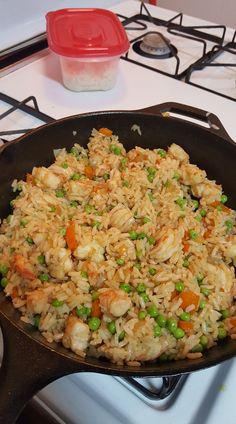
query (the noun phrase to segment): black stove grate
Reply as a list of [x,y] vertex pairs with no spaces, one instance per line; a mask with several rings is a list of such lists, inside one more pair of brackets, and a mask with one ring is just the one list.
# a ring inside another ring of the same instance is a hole
[[[167,400],[173,402],[177,397],[182,387],[185,382],[188,375],[175,375],[177,376],[153,377],[143,378],[138,380],[132,377],[126,378],[122,378],[123,381],[128,384],[128,388],[136,394],[147,400],[154,402],[162,401],[163,400]],[[154,380],[158,380],[161,386],[157,386],[154,384],[150,387],[145,384],[145,380],[149,381]]]
[[[198,60],[204,58],[207,54],[207,41],[214,43],[220,46],[224,44],[226,29],[225,25],[185,26],[183,23],[184,18],[182,13],[175,15],[169,20],[165,20],[152,16],[146,5],[141,1],[140,9],[140,13],[128,18],[123,17],[122,15],[117,15],[121,18],[123,18],[122,23],[125,29],[129,31],[144,31],[148,28],[147,24],[150,23],[156,26],[158,31],[158,27],[165,27],[168,33],[176,35],[176,37],[180,37],[191,40],[201,46],[201,52],[195,63],[198,63]],[[172,55],[175,59],[175,65],[171,71],[167,72],[160,69],[134,59],[130,57],[130,49],[122,58],[122,59],[159,73],[178,79],[184,79],[187,74],[189,66],[179,73],[180,63],[180,58],[178,52],[172,49]],[[136,43],[143,38],[146,33],[143,34],[131,40],[130,39],[131,49],[134,43]]]
[[[232,40],[225,45],[215,45],[208,55],[200,60],[195,64],[190,67],[187,73],[186,78],[186,82],[196,87],[201,88],[214,94],[220,94],[221,96],[230,100],[236,101],[236,32],[235,30]],[[229,94],[219,93],[219,90],[213,89],[204,86],[193,81],[193,77],[195,73],[208,68],[219,68],[223,69],[227,67],[235,68],[235,86],[233,91],[232,89],[232,95],[234,91],[234,96]],[[218,62],[214,61],[218,58],[220,58],[223,53],[227,53],[235,58],[234,63]]]
[[[54,119],[46,114],[40,111],[38,105],[36,98],[34,96],[30,96],[22,101],[19,101],[3,93],[0,93],[0,101],[1,101],[9,105],[11,107],[0,115],[0,121],[15,111],[20,110],[36,118],[44,123],[49,123],[54,121]],[[27,128],[23,129],[17,129],[5,131],[0,131],[0,136],[3,142],[5,136],[13,135],[17,135],[24,134],[32,130],[32,128]],[[29,103],[33,103],[33,107],[29,106]]]

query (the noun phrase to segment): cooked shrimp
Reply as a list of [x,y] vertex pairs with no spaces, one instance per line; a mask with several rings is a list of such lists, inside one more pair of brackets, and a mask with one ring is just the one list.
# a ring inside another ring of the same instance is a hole
[[233,260],[233,263],[235,267],[236,265],[236,236],[232,236],[230,241],[229,244],[225,250],[225,257]]
[[191,164],[183,164],[181,167],[181,176],[182,176],[181,180],[183,183],[183,184],[192,186],[193,185],[199,184],[203,182],[206,176],[206,172],[200,169],[195,165]]
[[88,325],[80,320],[78,317],[74,316],[69,316],[66,321],[64,334],[62,340],[63,345],[67,348],[69,348],[74,352],[79,355],[81,355],[81,353],[85,351],[88,346],[89,339],[90,335],[90,331]]
[[199,198],[203,198],[206,204],[210,204],[215,201],[218,200],[219,202],[222,192],[222,191],[221,187],[213,182],[214,181],[205,180],[205,181],[199,184],[192,185],[192,191],[193,195]]
[[81,259],[85,259],[89,258],[93,261],[98,263],[104,260],[104,250],[103,246],[100,245],[95,239],[90,241],[85,244],[81,244],[75,249],[73,253],[76,258]]
[[173,157],[173,158],[178,160],[181,162],[188,162],[189,160],[189,156],[182,147],[174,143],[172,143],[168,150],[168,154]]
[[117,242],[114,246],[113,252],[117,255],[117,256],[125,259],[126,258],[129,260],[135,260],[136,258],[136,252],[134,244],[131,240],[128,239]]
[[123,290],[117,289],[113,289],[107,288],[109,289],[102,289],[98,290],[99,294],[99,299],[101,308],[104,313],[107,313],[112,315],[115,317],[119,317],[124,315],[128,310],[131,307],[132,303],[127,293],[126,294]]
[[150,252],[150,257],[156,261],[157,262],[163,262],[170,258],[172,256],[181,248],[181,241],[183,237],[184,233],[184,229],[168,229],[164,228],[161,232],[158,241],[157,239],[157,243],[155,246]]
[[49,270],[52,277],[59,279],[63,279],[68,272],[70,272],[73,268],[73,262],[70,255],[70,251],[69,250],[64,248],[60,248],[57,253],[55,262],[51,264],[49,264]]
[[23,278],[27,279],[32,280],[36,278],[35,276],[34,269],[33,267],[25,257],[21,255],[18,254],[14,256],[13,261],[13,265],[15,269]]
[[53,164],[48,168],[52,173],[53,171],[54,175],[58,176],[61,181],[61,182],[65,182],[67,180],[72,176],[74,172],[73,169],[68,166],[67,168],[62,167],[61,165]]
[[42,186],[54,189],[56,189],[60,186],[61,182],[59,177],[54,174],[53,172],[48,169],[44,167],[38,168],[34,167],[32,173],[33,176],[36,183],[36,185],[38,181]]
[[214,276],[214,279],[217,285],[218,283],[220,287],[221,288],[226,292],[230,292],[231,289],[233,284],[233,278],[232,273],[229,267],[227,266],[222,262],[221,264],[215,265],[208,263],[206,265],[206,269],[209,274]]
[[110,211],[110,225],[111,227],[115,227],[119,229],[123,232],[126,232],[130,230],[135,221],[135,220],[132,213],[130,209],[124,206],[119,205]]
[[87,180],[77,181],[70,180],[68,183],[67,191],[67,195],[70,201],[71,200],[76,200],[82,202],[87,202],[92,191],[93,187],[93,183]]
[[48,296],[43,289],[38,289],[31,292],[27,295],[27,299],[26,303],[27,309],[30,313],[35,314],[41,314],[47,305],[48,301]]

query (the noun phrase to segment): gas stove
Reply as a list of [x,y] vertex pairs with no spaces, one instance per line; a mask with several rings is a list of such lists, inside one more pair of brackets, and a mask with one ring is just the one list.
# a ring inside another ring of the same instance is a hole
[[[77,93],[66,90],[62,85],[57,59],[45,48],[4,69],[0,81],[0,137],[4,141],[17,137],[30,129],[59,118],[80,113],[104,110],[135,110],[166,102],[175,102],[188,105],[214,113],[220,120],[232,139],[236,141],[236,128],[234,120],[236,112],[236,87],[235,31],[222,25],[216,25],[178,13],[141,3],[134,0],[128,0],[117,4],[111,8],[119,17],[127,32],[131,44],[129,52],[121,58],[118,80],[114,88],[106,92],[85,92]],[[232,410],[236,372],[235,360],[231,360],[217,366],[185,376],[164,379],[150,378],[130,380],[90,373],[80,373],[62,378],[43,389],[35,398],[35,402],[47,410],[58,423],[89,424],[94,421],[99,424],[141,424],[145,420],[169,424],[174,422],[186,424],[219,424],[223,417],[227,424],[235,424],[236,417]],[[199,120],[199,125],[206,125]]]

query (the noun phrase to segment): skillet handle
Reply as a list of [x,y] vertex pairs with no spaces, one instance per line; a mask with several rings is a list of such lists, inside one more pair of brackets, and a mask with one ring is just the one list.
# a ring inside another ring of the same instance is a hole
[[171,113],[177,116],[178,119],[189,120],[188,118],[193,119],[199,126],[199,124],[205,127],[209,131],[214,134],[222,138],[232,142],[232,140],[226,131],[223,125],[217,116],[214,114],[204,110],[196,108],[192,106],[171,102],[167,102],[161,104],[142,109],[142,112],[150,113],[160,115],[164,117],[168,117]]
[[14,424],[27,402],[40,390],[48,384],[60,377],[72,373],[87,370],[82,368],[79,362],[66,360],[63,356],[49,349],[21,331],[3,315],[0,310],[0,322],[3,335],[4,349],[2,365],[0,369],[0,423],[5,424]]

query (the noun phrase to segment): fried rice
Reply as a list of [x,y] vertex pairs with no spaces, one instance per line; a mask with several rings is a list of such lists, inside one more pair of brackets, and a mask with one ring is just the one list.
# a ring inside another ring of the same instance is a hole
[[76,143],[68,153],[65,148],[55,151],[55,162],[47,168],[43,167],[34,168],[24,181],[13,181],[12,187],[17,197],[11,202],[12,213],[2,221],[0,229],[0,260],[1,288],[19,311],[23,321],[37,328],[48,342],[59,342],[80,356],[103,356],[115,363],[135,365],[151,360],[176,360],[186,358],[192,359],[201,357],[205,350],[210,348],[226,337],[236,335],[235,285],[236,243],[235,222],[236,212],[226,206],[227,198],[219,184],[207,178],[206,172],[190,162],[188,153],[174,143],[166,150],[159,148],[152,150],[137,147],[127,152],[117,136],[105,128],[93,129],[86,150]]

